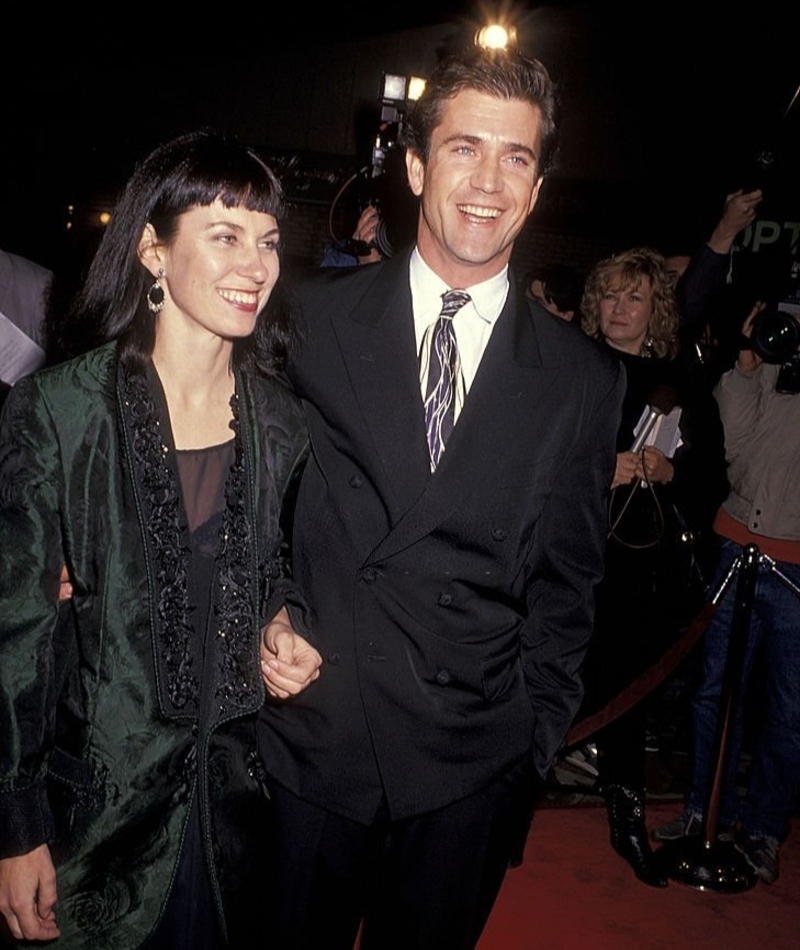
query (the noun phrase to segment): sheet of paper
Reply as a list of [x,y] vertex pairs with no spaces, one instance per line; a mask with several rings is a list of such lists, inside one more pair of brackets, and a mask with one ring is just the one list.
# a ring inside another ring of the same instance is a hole
[[677,405],[669,414],[659,416],[646,444],[653,445],[661,450],[667,458],[672,458],[676,450],[682,443],[680,429],[681,408]]
[[[654,445],[662,451],[667,457],[671,458],[681,442],[680,429],[681,407],[676,405],[668,415],[659,414],[653,424],[644,444],[650,446]],[[651,412],[650,407],[646,407],[634,429],[634,437],[637,436],[649,419]]]
[[[645,445],[654,446],[662,451],[666,457],[672,458],[676,450],[682,443],[680,430],[681,406],[675,406],[669,414],[662,414],[657,417],[655,422],[645,441]],[[638,434],[650,415],[650,409],[648,406],[644,411],[634,430],[634,435]],[[643,479],[640,483],[641,487],[646,487],[647,483]]]

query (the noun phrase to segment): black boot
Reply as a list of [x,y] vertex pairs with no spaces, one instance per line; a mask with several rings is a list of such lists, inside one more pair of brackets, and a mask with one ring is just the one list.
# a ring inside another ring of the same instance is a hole
[[650,886],[665,887],[668,883],[667,877],[659,866],[657,856],[651,849],[644,820],[644,794],[629,786],[616,784],[607,784],[603,790],[607,806],[610,829],[610,841],[614,850],[628,862],[639,879]]

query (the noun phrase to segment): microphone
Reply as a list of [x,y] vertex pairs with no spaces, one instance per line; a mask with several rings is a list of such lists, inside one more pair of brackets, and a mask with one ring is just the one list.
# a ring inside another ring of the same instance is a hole
[[648,402],[648,414],[633,442],[630,451],[637,454],[641,451],[656,422],[661,415],[668,415],[676,405],[677,399],[677,394],[673,386],[663,385],[656,388],[650,395]]

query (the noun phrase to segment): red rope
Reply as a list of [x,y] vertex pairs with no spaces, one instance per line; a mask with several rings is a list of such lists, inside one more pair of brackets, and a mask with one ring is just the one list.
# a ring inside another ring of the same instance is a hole
[[659,660],[617,694],[604,708],[573,725],[567,735],[564,745],[571,746],[582,743],[609,723],[627,712],[664,681],[690,652],[705,632],[716,608],[714,604],[706,603],[681,637],[663,654]]

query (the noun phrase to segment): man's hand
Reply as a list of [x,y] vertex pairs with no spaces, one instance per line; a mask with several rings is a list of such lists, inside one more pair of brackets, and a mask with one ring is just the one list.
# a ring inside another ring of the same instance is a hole
[[727,254],[730,250],[737,235],[755,220],[758,206],[762,200],[763,194],[760,189],[745,193],[741,189],[730,194],[726,198],[721,218],[717,224],[708,243],[712,250],[718,253]]
[[367,255],[358,257],[359,264],[365,264],[380,261],[382,256],[375,243],[380,219],[377,209],[369,204],[362,212],[359,218],[353,237],[369,246],[370,250]]
[[[753,373],[763,361],[761,357],[752,349],[740,349],[737,360],[737,368],[743,373]],[[750,340],[752,332],[753,322],[758,313],[764,310],[767,305],[763,302],[757,302],[748,315],[742,327],[742,335]]]
[[319,677],[322,659],[318,651],[293,629],[288,612],[285,607],[276,614],[275,618],[263,627],[260,653],[261,659],[262,676],[268,693],[275,698],[286,699],[297,695]]
[[42,845],[32,851],[20,856],[0,860],[0,912],[4,917],[11,933],[17,940],[52,940],[60,936],[60,931],[56,922],[55,909],[57,898],[56,875],[47,845]]

